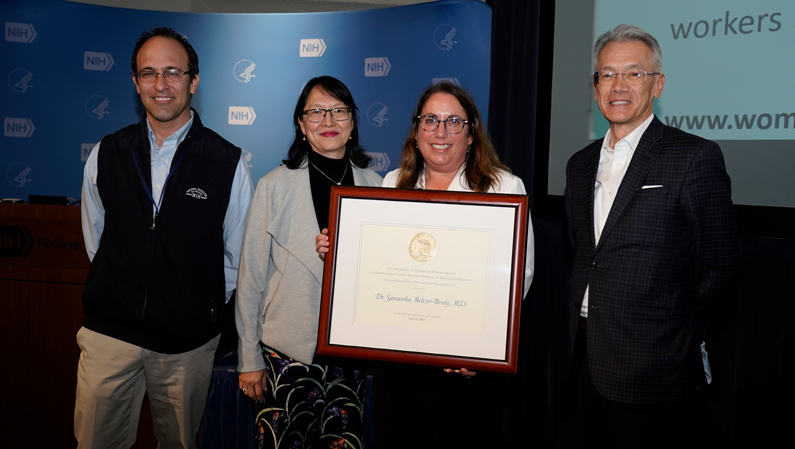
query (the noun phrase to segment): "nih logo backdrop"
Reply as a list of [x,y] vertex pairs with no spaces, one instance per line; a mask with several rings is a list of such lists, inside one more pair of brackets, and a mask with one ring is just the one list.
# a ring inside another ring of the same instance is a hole
[[372,168],[383,174],[397,167],[399,147],[410,130],[412,112],[421,92],[430,84],[446,79],[465,87],[474,95],[484,119],[488,108],[491,31],[491,8],[479,1],[446,2],[351,12],[291,14],[210,14],[158,12],[105,7],[50,0],[2,0],[0,7],[4,36],[0,48],[0,104],[3,132],[0,155],[0,198],[26,198],[29,194],[61,195],[79,199],[83,165],[93,145],[108,134],[140,120],[144,112],[132,81],[130,59],[135,41],[145,29],[167,25],[186,35],[200,57],[200,84],[192,102],[205,124],[245,151],[255,182],[284,159],[293,135],[291,114],[303,85],[312,77],[331,74],[349,86],[359,109],[359,126],[362,143],[374,158]]

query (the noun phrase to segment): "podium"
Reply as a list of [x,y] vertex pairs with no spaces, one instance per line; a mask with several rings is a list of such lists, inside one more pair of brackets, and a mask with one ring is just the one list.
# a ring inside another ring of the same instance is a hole
[[81,231],[79,207],[6,203],[0,203],[0,320],[0,358],[3,368],[0,372],[3,403],[0,409],[0,434],[19,444],[9,444],[8,447],[75,447],[73,424],[77,363],[79,354],[75,336],[83,321],[82,290],[89,266]]

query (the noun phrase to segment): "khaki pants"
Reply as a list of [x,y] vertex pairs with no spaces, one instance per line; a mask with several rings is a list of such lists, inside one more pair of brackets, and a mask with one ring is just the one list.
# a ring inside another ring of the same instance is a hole
[[181,448],[194,448],[207,398],[212,373],[214,356],[220,335],[201,347],[182,354],[161,354],[103,335],[82,327],[77,334],[77,342],[81,350],[78,369],[74,424],[79,448],[128,448],[136,442],[139,417],[144,394],[148,391],[154,431],[160,449]]

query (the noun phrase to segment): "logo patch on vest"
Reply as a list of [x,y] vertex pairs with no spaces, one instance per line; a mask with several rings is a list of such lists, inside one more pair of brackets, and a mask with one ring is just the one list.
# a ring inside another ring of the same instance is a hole
[[206,200],[207,199],[207,195],[202,189],[198,188],[191,188],[186,191],[186,195],[197,199],[202,199]]

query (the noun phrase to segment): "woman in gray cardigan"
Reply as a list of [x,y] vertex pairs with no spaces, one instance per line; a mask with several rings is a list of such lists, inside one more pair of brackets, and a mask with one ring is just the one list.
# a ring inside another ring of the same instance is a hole
[[294,111],[295,138],[284,164],[264,176],[259,182],[250,210],[243,245],[236,298],[236,321],[239,338],[239,385],[243,393],[258,403],[257,426],[259,447],[311,447],[322,441],[321,447],[344,443],[349,447],[362,447],[364,431],[363,416],[365,389],[364,362],[316,356],[323,263],[315,251],[314,238],[327,224],[331,185],[381,186],[381,176],[368,168],[370,159],[359,145],[356,107],[348,88],[334,77],[322,76],[309,81],[304,88]]

